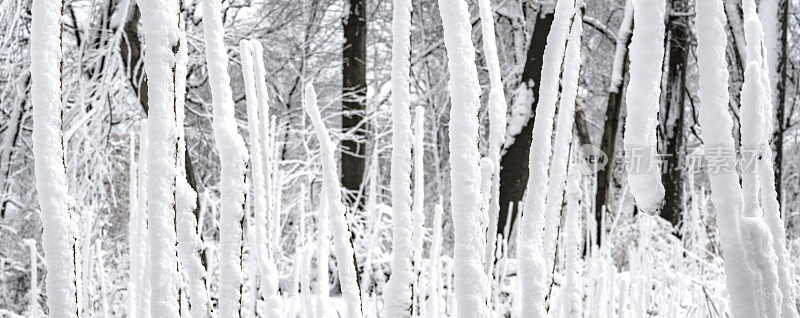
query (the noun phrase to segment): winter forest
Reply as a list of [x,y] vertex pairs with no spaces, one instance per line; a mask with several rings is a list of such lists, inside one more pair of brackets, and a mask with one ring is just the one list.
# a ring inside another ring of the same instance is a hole
[[800,3],[796,0],[0,0],[0,317],[245,317],[533,317],[800,317]]

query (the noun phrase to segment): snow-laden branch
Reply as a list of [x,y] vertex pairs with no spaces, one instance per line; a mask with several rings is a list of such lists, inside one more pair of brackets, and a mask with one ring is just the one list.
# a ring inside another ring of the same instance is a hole
[[278,275],[276,266],[269,250],[266,233],[268,208],[267,203],[267,192],[265,188],[263,164],[262,159],[262,139],[267,137],[261,135],[261,120],[259,111],[263,100],[257,91],[257,83],[263,82],[263,77],[255,77],[256,70],[254,60],[262,57],[256,54],[255,46],[257,41],[241,40],[240,45],[240,54],[242,62],[242,69],[247,99],[248,127],[250,134],[250,153],[254,218],[255,247],[254,251],[259,275],[259,289],[267,302],[266,306],[268,317],[281,317],[283,313],[282,300],[278,292]]
[[337,174],[335,152],[335,146],[323,122],[316,102],[317,98],[313,85],[309,83],[305,89],[305,110],[313,124],[319,141],[323,171],[323,190],[326,199],[321,203],[327,206],[330,221],[339,277],[341,284],[341,289],[344,296],[347,308],[345,317],[353,318],[362,317],[362,295],[358,285],[354,251],[350,238],[351,236],[345,216],[345,207],[342,201],[341,188]]
[[499,181],[501,153],[506,139],[507,107],[497,51],[496,42],[493,11],[489,0],[479,0],[479,7],[481,23],[483,50],[490,77],[490,89],[488,103],[489,129],[489,145],[488,156],[492,161],[494,169],[492,176],[490,199],[488,210],[487,242],[485,256],[486,270],[489,280],[493,281],[494,256],[495,252],[497,226],[500,207],[499,202]]

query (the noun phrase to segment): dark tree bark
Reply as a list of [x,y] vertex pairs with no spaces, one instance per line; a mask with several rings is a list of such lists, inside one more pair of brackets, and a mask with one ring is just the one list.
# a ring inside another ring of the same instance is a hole
[[[513,144],[507,145],[505,153],[501,160],[499,203],[500,207],[497,232],[502,234],[509,213],[511,213],[511,223],[508,227],[511,229],[520,209],[519,204],[524,194],[529,176],[528,165],[531,142],[536,106],[538,102],[541,73],[543,61],[543,55],[550,29],[554,17],[551,13],[544,15],[538,15],[527,53],[526,60],[521,80],[521,85],[526,85],[528,89],[532,91],[533,99],[531,106],[531,117],[523,128],[520,133],[515,136]],[[514,203],[513,211],[508,210],[510,201]],[[533,191],[547,191],[544,189],[533,189]]]
[[775,149],[774,162],[774,167],[775,183],[777,194],[777,201],[782,204],[782,166],[784,138],[783,134],[787,126],[785,115],[786,97],[786,83],[789,81],[787,72],[788,66],[788,54],[787,50],[788,40],[788,22],[790,1],[784,0],[779,3],[779,13],[780,32],[779,36],[780,48],[778,66],[777,64],[780,79],[777,84],[776,98],[776,116],[773,140],[773,145]]
[[367,34],[366,21],[366,0],[349,0],[349,13],[343,23],[345,41],[343,49],[342,84],[342,128],[346,131],[353,131],[354,139],[346,139],[342,141],[341,172],[341,183],[351,194],[355,194],[359,199],[357,206],[363,206],[363,197],[360,193],[365,170],[365,163],[366,147],[364,143],[366,128],[361,126],[364,117],[366,96],[366,38]]
[[[684,15],[669,15],[666,29],[668,56],[668,62],[665,89],[662,93],[663,111],[660,122],[662,147],[663,158],[662,183],[665,189],[665,200],[664,205],[660,212],[661,217],[671,222],[673,226],[678,226],[682,218],[683,179],[682,170],[684,154],[684,126],[685,78],[689,45],[689,24],[688,17]],[[687,12],[691,8],[687,0],[671,0],[671,7],[673,12]]]
[[[595,196],[596,244],[600,245],[603,231],[601,222],[603,211],[608,208],[608,199],[609,189],[613,187],[613,174],[615,170],[616,152],[615,146],[619,130],[620,115],[624,93],[623,86],[627,72],[628,64],[627,60],[628,56],[628,51],[626,50],[623,64],[622,73],[623,79],[616,91],[610,91],[607,101],[607,105],[604,123],[604,128],[600,148],[603,153],[607,156],[606,164],[603,170],[597,171],[597,188]],[[630,42],[630,33],[624,47]]]

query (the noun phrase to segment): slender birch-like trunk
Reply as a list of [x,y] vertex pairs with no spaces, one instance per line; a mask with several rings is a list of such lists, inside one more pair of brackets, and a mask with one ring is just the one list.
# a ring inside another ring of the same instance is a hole
[[31,42],[31,97],[33,108],[33,149],[36,184],[43,227],[42,242],[47,270],[46,281],[47,301],[51,317],[78,317],[78,292],[76,266],[77,247],[74,229],[76,225],[73,219],[74,210],[70,205],[71,199],[68,193],[64,155],[62,117],[63,113],[61,81],[62,73],[62,33],[61,20],[64,4],[62,0],[37,0],[32,3]]

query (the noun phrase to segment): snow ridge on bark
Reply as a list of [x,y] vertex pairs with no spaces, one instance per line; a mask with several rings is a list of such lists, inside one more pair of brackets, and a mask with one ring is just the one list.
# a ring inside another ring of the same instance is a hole
[[454,260],[456,315],[462,317],[488,317],[490,313],[488,304],[490,292],[489,281],[484,269],[485,235],[475,235],[481,231],[481,203],[478,140],[479,135],[478,112],[480,104],[480,89],[475,62],[475,50],[470,35],[471,28],[469,12],[465,0],[438,0],[444,31],[444,40],[447,53],[450,77],[448,85],[451,102],[449,133],[450,138],[451,180],[452,189],[451,198],[455,240],[454,247]]
[[663,43],[665,31],[664,19],[665,0],[633,0],[634,21],[647,21],[649,22],[635,24],[630,46],[630,82],[626,93],[627,107],[627,115],[625,123],[624,144],[625,155],[633,159],[626,168],[629,187],[639,208],[646,213],[653,214],[661,207],[665,191],[661,181],[661,173],[656,161],[656,135],[657,117],[660,105],[659,101],[664,48]]
[[520,251],[519,268],[521,283],[519,296],[520,316],[529,317],[545,317],[545,262],[542,254],[544,221],[546,204],[546,188],[548,184],[548,169],[551,157],[551,139],[556,103],[558,96],[559,78],[571,21],[575,11],[573,0],[558,0],[555,7],[554,20],[547,38],[547,44],[544,51],[539,100],[536,109],[529,162],[529,176],[526,188],[520,232],[521,247]]
[[384,314],[388,317],[409,317],[412,313],[412,285],[414,281],[412,260],[414,256],[413,222],[411,188],[412,150],[413,134],[411,128],[410,97],[409,85],[410,79],[410,46],[412,5],[410,0],[393,0],[392,36],[391,107],[392,129],[392,145],[391,178],[390,182],[392,193],[392,248],[391,275],[384,290]]

